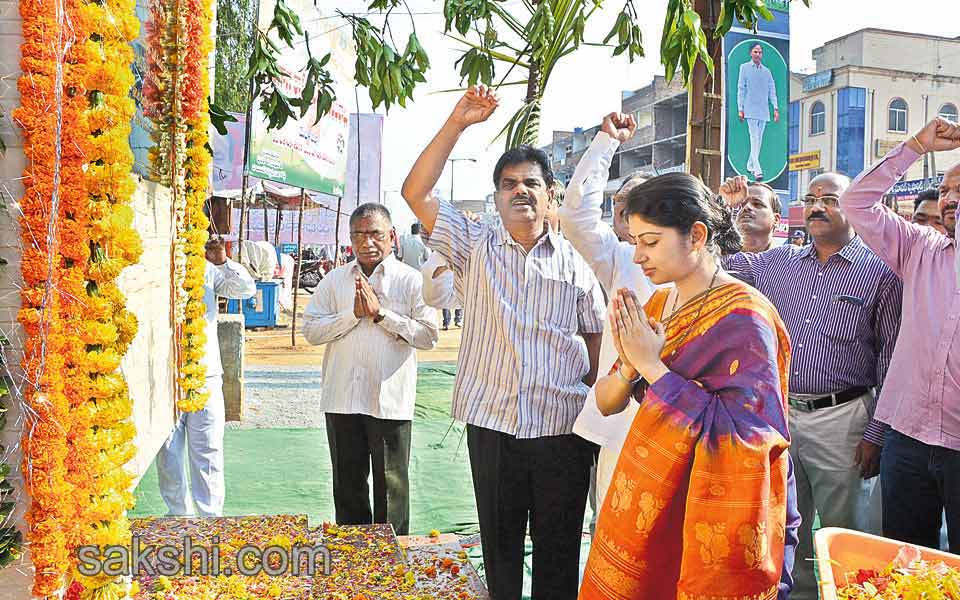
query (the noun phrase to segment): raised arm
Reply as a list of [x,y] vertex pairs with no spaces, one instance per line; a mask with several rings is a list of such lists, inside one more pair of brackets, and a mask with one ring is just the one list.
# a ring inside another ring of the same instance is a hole
[[[762,253],[754,253],[740,252],[722,257],[722,267],[732,275],[752,286],[756,286],[758,278],[763,274],[769,264],[771,253],[777,250],[775,248]],[[734,211],[738,211],[746,201],[749,182],[743,175],[729,178],[720,186],[719,193],[725,204]]]
[[872,250],[898,275],[903,276],[903,266],[907,261],[914,244],[921,243],[927,229],[909,222],[883,207],[882,198],[905,173],[921,154],[932,151],[942,152],[960,148],[960,127],[939,117],[926,125],[906,142],[898,146],[873,167],[860,174],[840,198],[840,204],[849,222]]
[[498,102],[492,91],[484,86],[473,86],[460,99],[439,131],[418,158],[403,184],[401,193],[412,211],[428,230],[433,230],[439,208],[439,202],[431,193],[440,177],[446,162],[463,132],[471,125],[485,121],[497,108]]
[[603,195],[608,180],[611,161],[616,150],[620,145],[632,137],[636,129],[636,123],[632,115],[612,113],[604,117],[601,129],[578,164],[566,190],[564,204],[558,210],[562,230],[569,241],[587,262],[608,294],[614,293],[616,247],[620,242],[614,230],[602,220]]
[[232,299],[244,299],[252,297],[256,292],[256,284],[245,267],[228,259],[225,250],[222,240],[211,238],[207,243],[205,249],[205,259],[214,265],[214,278],[213,285],[216,295]]

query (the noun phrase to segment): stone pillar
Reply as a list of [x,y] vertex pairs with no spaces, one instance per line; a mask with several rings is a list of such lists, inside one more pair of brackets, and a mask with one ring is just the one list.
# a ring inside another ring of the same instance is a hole
[[242,314],[219,314],[218,319],[218,335],[223,372],[223,388],[225,415],[226,421],[241,421],[243,417],[243,381],[244,359],[244,318]]

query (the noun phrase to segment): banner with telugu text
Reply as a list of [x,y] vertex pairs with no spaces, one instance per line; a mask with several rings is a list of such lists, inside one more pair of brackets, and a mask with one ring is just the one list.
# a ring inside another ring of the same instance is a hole
[[[246,169],[251,176],[336,196],[344,195],[344,180],[347,164],[347,151],[349,111],[345,103],[353,94],[355,84],[353,74],[356,59],[355,50],[349,28],[331,26],[337,22],[310,0],[287,0],[288,7],[300,17],[301,23],[310,36],[310,52],[317,60],[330,52],[331,58],[326,66],[333,78],[336,97],[330,112],[315,124],[316,101],[301,119],[289,119],[282,129],[267,131],[267,121],[258,102],[254,104],[250,129],[250,145]],[[298,97],[303,90],[308,52],[306,40],[295,37],[293,49],[274,39],[280,50],[279,65],[288,76],[283,81],[283,93]],[[267,30],[273,17],[275,0],[261,0],[259,14],[261,30]]]

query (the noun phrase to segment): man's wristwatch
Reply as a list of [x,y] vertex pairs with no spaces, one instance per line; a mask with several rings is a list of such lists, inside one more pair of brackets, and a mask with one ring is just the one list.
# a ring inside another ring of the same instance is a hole
[[373,322],[376,323],[380,323],[385,317],[386,315],[385,310],[381,305],[381,307],[378,312],[376,317],[374,317]]

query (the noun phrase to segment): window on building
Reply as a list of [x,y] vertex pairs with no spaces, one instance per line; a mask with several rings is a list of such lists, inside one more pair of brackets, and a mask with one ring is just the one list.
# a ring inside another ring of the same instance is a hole
[[958,110],[956,105],[951,103],[947,103],[942,106],[939,111],[939,116],[943,118],[954,122],[958,122]]
[[634,115],[637,122],[637,126],[638,130],[643,128],[653,126],[653,111],[650,109],[644,109],[635,113]]
[[825,108],[823,102],[817,101],[812,105],[810,119],[810,135],[814,135],[823,134],[825,130]]
[[907,125],[908,108],[907,104],[902,98],[897,98],[890,102],[888,113],[888,130],[894,132],[907,133]]

